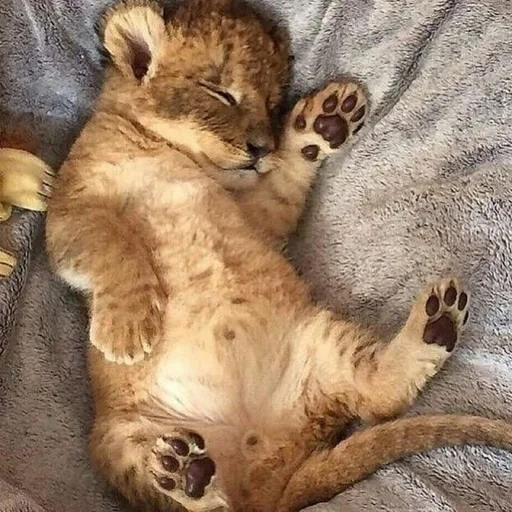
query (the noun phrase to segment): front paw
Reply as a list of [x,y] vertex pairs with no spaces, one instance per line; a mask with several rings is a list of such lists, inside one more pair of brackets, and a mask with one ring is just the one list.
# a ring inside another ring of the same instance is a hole
[[110,288],[106,288],[100,292],[94,294],[92,305],[90,333],[91,344],[102,352],[108,361],[125,364],[133,364],[142,361],[146,354],[150,354],[162,335],[166,295],[155,278],[150,281],[130,282]]
[[287,144],[299,151],[304,159],[313,162],[320,161],[330,154],[338,151],[351,137],[359,132],[363,126],[368,113],[368,99],[362,87],[354,82],[348,81],[336,81],[300,100],[294,108],[288,121],[287,136]]

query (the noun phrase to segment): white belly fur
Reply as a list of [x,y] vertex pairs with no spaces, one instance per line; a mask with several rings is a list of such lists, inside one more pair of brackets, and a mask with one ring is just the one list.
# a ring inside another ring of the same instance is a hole
[[[311,342],[316,336],[314,323],[307,329],[297,329],[285,318],[277,318],[269,312],[264,325],[258,316],[244,315],[238,318],[231,314],[196,323],[197,328],[188,330],[184,327],[174,330],[175,334],[166,341],[167,347],[156,371],[156,384],[153,392],[171,415],[180,421],[231,426],[238,426],[250,424],[252,428],[265,428],[265,424],[275,422],[285,423],[297,421],[303,410],[296,410],[297,403],[301,403],[301,395],[305,383],[325,364],[329,354],[322,345],[312,349]],[[235,339],[227,341],[223,335],[227,322],[236,335]]]

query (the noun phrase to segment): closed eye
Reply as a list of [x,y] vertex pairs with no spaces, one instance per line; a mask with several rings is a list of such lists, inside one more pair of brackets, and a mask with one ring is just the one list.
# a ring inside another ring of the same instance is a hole
[[211,96],[217,99],[223,103],[228,106],[236,106],[238,103],[237,99],[233,95],[233,94],[224,88],[212,83],[205,80],[199,80],[198,84]]

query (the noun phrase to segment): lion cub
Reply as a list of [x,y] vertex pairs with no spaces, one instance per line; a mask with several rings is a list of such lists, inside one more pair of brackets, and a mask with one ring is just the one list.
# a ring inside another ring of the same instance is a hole
[[48,215],[48,249],[60,276],[87,296],[90,309],[90,373],[94,394],[95,418],[91,439],[91,455],[101,471],[133,504],[148,510],[263,512],[295,510],[308,503],[328,497],[385,463],[412,451],[447,443],[486,442],[510,447],[512,436],[507,423],[448,417],[404,420],[367,429],[332,448],[337,431],[353,419],[372,421],[393,417],[405,410],[449,356],[468,317],[469,295],[456,279],[444,279],[421,291],[402,330],[388,344],[369,331],[340,319],[311,302],[307,289],[278,248],[296,226],[316,171],[328,155],[341,151],[363,126],[369,109],[365,91],[353,81],[338,80],[300,100],[286,117],[278,134],[272,119],[279,112],[289,77],[287,36],[240,3],[228,0],[187,0],[167,21],[158,5],[148,0],[127,0],[110,10],[103,21],[103,43],[111,59],[97,106],[61,170]]

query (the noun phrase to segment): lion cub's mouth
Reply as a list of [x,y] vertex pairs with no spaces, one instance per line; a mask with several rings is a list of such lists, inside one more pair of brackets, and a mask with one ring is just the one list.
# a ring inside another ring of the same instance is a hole
[[241,170],[239,171],[246,170],[253,170],[257,172],[258,170],[258,166],[259,160],[257,160],[250,162],[250,163],[240,167],[236,168],[236,170]]
[[262,158],[254,158],[244,162],[239,165],[230,166],[228,167],[218,166],[221,170],[226,171],[247,171],[249,170],[258,171],[259,164]]
[[201,155],[209,164],[219,170],[229,172],[252,171],[259,172],[258,170],[261,159],[253,159],[240,165],[235,165],[227,167],[221,165],[217,163],[213,160],[204,152],[202,152]]

